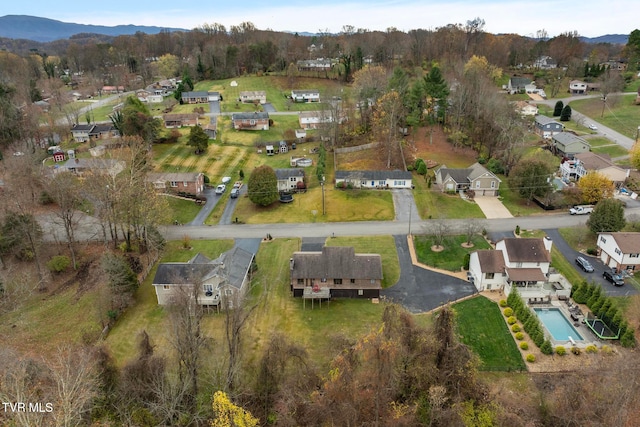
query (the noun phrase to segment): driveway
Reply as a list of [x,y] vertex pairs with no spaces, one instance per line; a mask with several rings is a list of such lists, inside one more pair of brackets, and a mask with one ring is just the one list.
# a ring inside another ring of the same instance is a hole
[[395,220],[400,221],[409,221],[412,219],[416,221],[420,220],[419,213],[413,197],[413,192],[409,189],[393,189],[392,192],[395,214]]
[[276,108],[270,103],[264,103],[266,104],[262,104],[263,111],[269,113],[273,113],[277,112]]
[[[599,258],[587,255],[574,250],[561,236],[557,229],[545,229],[544,232],[552,239],[553,243],[556,247],[573,266],[583,278],[589,282],[599,284],[608,296],[617,297],[639,294],[639,291],[628,282],[623,286],[617,287],[604,279],[602,275],[605,270],[609,270],[609,267],[604,265]],[[577,256],[582,256],[589,260],[595,270],[590,274],[585,272],[574,263]]]
[[502,203],[498,197],[488,196],[477,196],[473,199],[480,208],[487,219],[513,218],[513,216],[508,210]]
[[206,187],[202,195],[206,197],[207,201],[200,210],[194,219],[186,225],[193,226],[200,226],[204,225],[204,222],[217,204],[221,196],[215,194],[215,190],[212,188]]
[[209,101],[210,113],[212,115],[220,115],[221,111],[220,105],[220,101],[211,101],[210,103]]
[[[236,222],[236,218],[233,215],[237,202],[246,192],[246,185],[243,185],[240,189],[240,193],[238,198],[234,198],[228,197],[227,203],[219,221],[219,224],[223,225],[227,225]],[[241,218],[237,218],[238,222],[242,220]],[[227,191],[231,191],[230,189]]]
[[382,290],[381,295],[391,301],[399,303],[412,313],[420,313],[429,311],[448,303],[477,293],[476,287],[467,281],[413,265],[410,254],[406,235],[394,235],[401,270],[399,280],[394,286]]

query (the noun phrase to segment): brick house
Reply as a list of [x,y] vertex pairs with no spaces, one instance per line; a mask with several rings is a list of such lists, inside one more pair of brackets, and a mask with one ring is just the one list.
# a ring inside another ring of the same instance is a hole
[[188,195],[197,197],[197,196],[201,195],[204,189],[204,173],[193,172],[175,173],[165,172],[167,173],[148,173],[146,177],[146,181],[151,183],[157,191],[180,195]]
[[232,121],[234,129],[239,130],[269,130],[269,117],[268,113],[264,112],[255,112],[251,113],[236,113],[232,114]]

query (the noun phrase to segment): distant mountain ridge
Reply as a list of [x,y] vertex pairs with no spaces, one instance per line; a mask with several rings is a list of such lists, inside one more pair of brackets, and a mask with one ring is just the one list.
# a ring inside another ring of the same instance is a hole
[[[125,25],[109,26],[68,23],[52,19],[25,15],[5,15],[0,18],[0,38],[19,39],[30,40],[40,42],[49,42],[62,39],[67,39],[77,34],[84,33],[105,35],[109,36],[132,35],[139,31],[148,34],[156,34],[164,30],[173,31],[191,31],[187,29],[150,26]],[[609,34],[592,38],[586,37],[580,37],[584,42],[593,43],[627,44],[628,35],[620,34]],[[308,32],[297,32],[303,36],[313,36],[318,34]]]
[[185,29],[150,26],[124,25],[113,26],[91,25],[72,23],[67,23],[51,19],[24,15],[7,15],[0,17],[0,37],[15,39],[24,39],[42,42],[48,42],[61,39],[67,39],[76,34],[83,33],[88,33],[101,34],[113,36],[124,35],[132,35],[139,31],[148,34],[156,34],[164,30],[175,31],[190,31]]

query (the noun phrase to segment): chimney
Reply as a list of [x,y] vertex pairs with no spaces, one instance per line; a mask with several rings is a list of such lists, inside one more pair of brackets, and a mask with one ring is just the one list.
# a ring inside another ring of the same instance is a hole
[[294,268],[294,259],[292,258],[290,258],[290,270],[292,271]]

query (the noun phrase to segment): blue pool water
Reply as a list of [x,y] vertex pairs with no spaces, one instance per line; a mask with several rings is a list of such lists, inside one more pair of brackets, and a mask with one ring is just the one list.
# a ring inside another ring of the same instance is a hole
[[560,341],[569,341],[569,337],[576,341],[580,341],[584,339],[575,329],[564,315],[556,308],[547,309],[539,308],[535,308],[534,311],[540,320],[555,340]]

